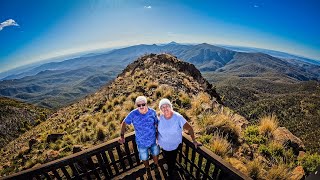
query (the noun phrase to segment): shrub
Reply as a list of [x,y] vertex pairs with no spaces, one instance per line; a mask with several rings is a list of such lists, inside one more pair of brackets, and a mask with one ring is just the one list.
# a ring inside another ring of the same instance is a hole
[[248,126],[245,130],[244,133],[244,137],[245,141],[249,144],[262,144],[266,142],[267,138],[263,136],[259,133],[259,129],[258,126],[254,125],[250,125],[252,126]]
[[284,157],[285,151],[284,146],[283,148],[282,144],[276,142],[272,142],[267,145],[263,145],[265,144],[260,145],[258,150],[259,152],[260,153],[267,157],[271,158],[282,157],[280,158]]
[[209,135],[204,135],[199,138],[199,141],[203,144],[208,144],[211,140],[213,136],[211,134]]
[[273,131],[277,129],[278,125],[278,121],[276,117],[277,116],[272,115],[270,116],[268,116],[261,118],[259,126],[259,131],[261,135],[262,133],[262,135],[270,137],[272,135]]
[[303,166],[304,170],[305,170],[306,174],[310,174],[310,173],[315,171],[316,169],[320,164],[320,155],[318,153],[310,154],[308,151],[303,157],[299,157],[298,159],[298,163],[302,166]]
[[263,144],[259,146],[258,151],[260,153],[264,156],[268,156],[267,157],[271,156],[272,152],[271,154],[271,151],[268,146],[265,145]]

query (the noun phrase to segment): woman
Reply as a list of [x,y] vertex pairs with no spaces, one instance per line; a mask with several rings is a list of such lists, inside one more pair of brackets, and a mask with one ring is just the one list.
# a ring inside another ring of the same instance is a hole
[[167,98],[160,100],[159,107],[162,113],[160,116],[158,126],[158,144],[162,147],[164,157],[168,165],[168,175],[171,179],[173,176],[173,170],[175,166],[175,162],[177,155],[179,145],[182,143],[182,133],[183,129],[188,130],[191,137],[196,148],[199,145],[195,138],[193,129],[183,116],[177,112],[173,111],[171,102]]

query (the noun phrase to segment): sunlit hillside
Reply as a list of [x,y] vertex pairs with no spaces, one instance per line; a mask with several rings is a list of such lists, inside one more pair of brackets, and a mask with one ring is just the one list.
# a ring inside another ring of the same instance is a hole
[[20,135],[29,130],[33,127],[39,124],[47,118],[52,112],[51,110],[44,108],[40,108],[33,105],[21,102],[11,99],[3,97],[0,97],[0,148],[1,148]]

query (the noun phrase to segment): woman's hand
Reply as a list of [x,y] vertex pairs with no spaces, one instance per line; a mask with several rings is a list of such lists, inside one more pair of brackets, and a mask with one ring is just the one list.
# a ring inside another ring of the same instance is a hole
[[198,141],[194,140],[193,143],[196,149],[197,148],[200,146],[202,146],[202,144],[197,142]]

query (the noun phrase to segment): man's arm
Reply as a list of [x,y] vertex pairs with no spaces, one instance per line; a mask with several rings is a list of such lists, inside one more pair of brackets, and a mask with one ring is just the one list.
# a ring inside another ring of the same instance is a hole
[[124,120],[121,124],[121,129],[119,143],[123,144],[125,142],[124,135],[126,128],[126,124]]

